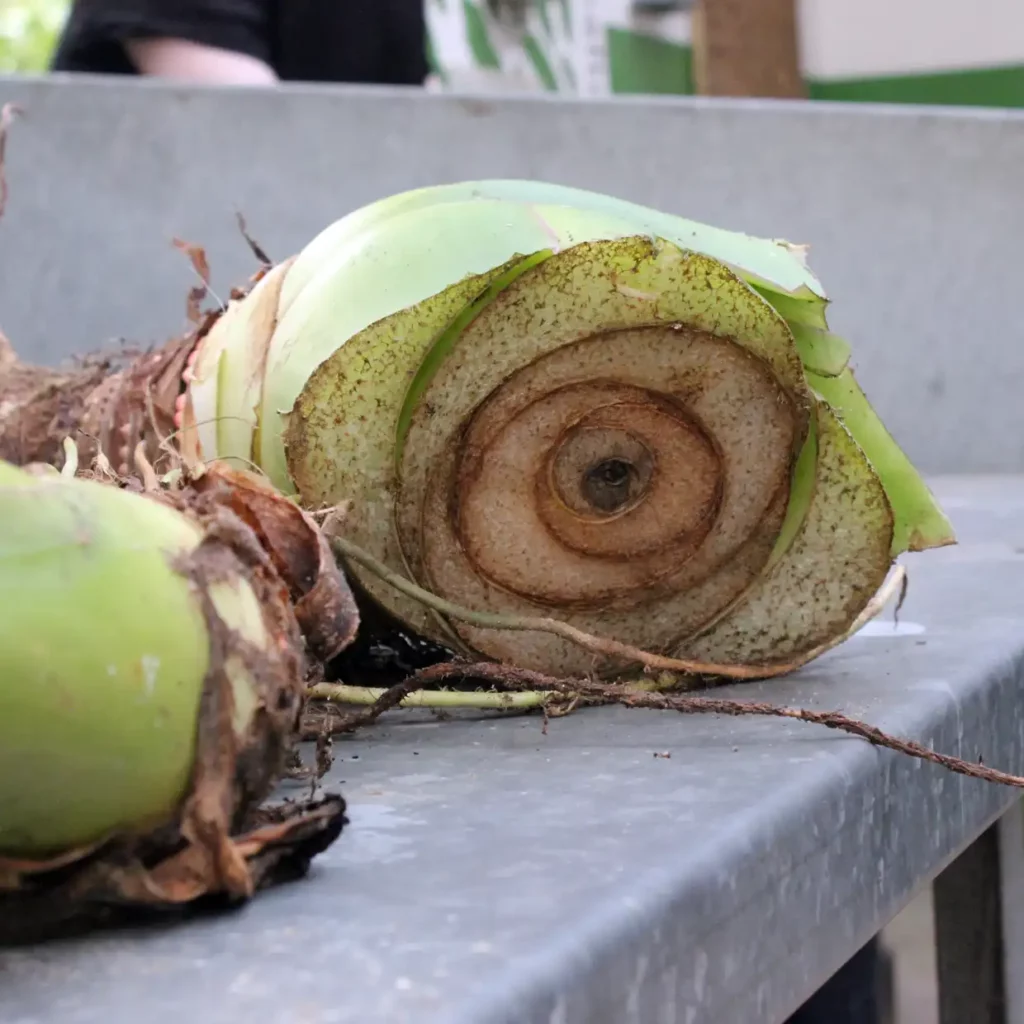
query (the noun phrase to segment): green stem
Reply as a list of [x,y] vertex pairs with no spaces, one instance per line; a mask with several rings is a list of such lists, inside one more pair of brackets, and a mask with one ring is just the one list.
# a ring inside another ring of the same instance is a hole
[[[505,710],[519,710],[539,708],[557,694],[545,691],[529,691],[510,693],[491,691],[419,690],[407,695],[400,701],[399,706],[406,708]],[[376,703],[387,691],[383,688],[331,683],[321,683],[310,687],[309,697],[344,704],[366,706]]]

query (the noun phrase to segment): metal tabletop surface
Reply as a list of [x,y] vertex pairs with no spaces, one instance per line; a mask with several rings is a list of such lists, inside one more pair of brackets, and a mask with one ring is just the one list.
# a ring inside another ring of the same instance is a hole
[[[1019,796],[1014,790],[964,778],[819,727],[778,720],[591,708],[551,722],[546,736],[537,717],[435,719],[403,712],[337,745],[333,777],[351,804],[351,827],[314,865],[310,878],[263,894],[239,912],[186,924],[0,953],[0,1020],[5,1024],[91,1024],[143,1020],[150,1024],[357,1024],[676,1024],[780,1021]],[[953,754],[1024,773],[1024,702],[1019,699],[1024,648],[1024,478],[939,478],[933,485],[959,531],[960,546],[907,558],[911,588],[896,629],[890,611],[846,644],[789,679],[726,688],[719,693],[844,712]]]

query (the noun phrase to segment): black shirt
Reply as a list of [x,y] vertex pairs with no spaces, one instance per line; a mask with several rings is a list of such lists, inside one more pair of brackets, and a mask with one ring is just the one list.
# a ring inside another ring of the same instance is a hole
[[138,74],[123,45],[130,38],[174,37],[254,56],[270,65],[282,80],[421,85],[428,74],[423,0],[76,0],[53,60],[53,70],[107,74]]

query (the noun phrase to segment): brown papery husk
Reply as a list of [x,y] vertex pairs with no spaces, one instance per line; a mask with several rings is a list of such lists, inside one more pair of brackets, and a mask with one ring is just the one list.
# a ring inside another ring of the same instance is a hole
[[[223,312],[220,307],[189,312],[194,325],[189,331],[151,349],[124,345],[108,352],[98,352],[74,359],[71,365],[59,369],[22,362],[11,343],[0,330],[0,458],[20,467],[30,463],[62,464],[65,437],[74,440],[83,464],[89,464],[101,453],[118,476],[130,477],[134,470],[134,454],[141,443],[146,460],[160,473],[172,467],[178,446],[171,443],[181,426],[176,407],[186,388],[190,360]],[[231,299],[241,299],[266,274],[266,268],[259,268],[244,286],[232,290]]]
[[[181,485],[147,492],[149,498],[173,506],[202,527],[205,539],[191,553],[177,556],[175,567],[193,583],[207,627],[211,654],[196,731],[197,751],[189,790],[170,820],[144,832],[114,835],[89,849],[69,851],[47,862],[0,859],[0,944],[35,942],[102,925],[248,900],[259,889],[306,874],[312,858],[332,844],[347,823],[345,800],[339,795],[267,806],[263,804],[283,774],[296,740],[308,681],[320,677],[322,663],[352,642],[358,626],[358,613],[348,585],[313,520],[252,473],[213,465],[184,475]],[[230,629],[220,617],[211,596],[212,585],[245,580],[258,598],[270,644],[257,646]],[[233,725],[234,693],[228,671],[230,658],[244,666],[255,692],[256,708],[241,736]],[[130,486],[133,481],[107,474],[110,486]]]
[[[159,471],[164,458],[175,458],[167,441],[177,428],[176,406],[184,392],[189,360],[223,311],[220,304],[204,311],[200,305],[209,292],[209,265],[203,247],[176,239],[173,244],[185,254],[202,283],[189,291],[187,310],[192,329],[155,350],[141,351],[124,346],[118,352],[92,354],[61,370],[21,362],[8,339],[0,332],[0,458],[20,467],[32,463],[60,465],[64,438],[72,438],[85,465],[101,453],[118,476],[129,477],[133,467],[133,454],[141,443],[147,461]],[[5,147],[8,127],[23,109],[11,103],[0,106],[0,218],[6,205]],[[244,218],[238,215],[241,234],[261,263],[245,287],[232,289],[231,299],[242,298],[269,269],[265,255],[247,232]]]
[[34,462],[60,465],[63,459],[62,444],[68,436],[75,442],[84,465],[101,452],[117,472],[127,478],[133,471],[133,452],[141,441],[148,461],[159,470],[168,469],[165,441],[175,431],[175,402],[184,385],[183,377],[188,359],[198,340],[198,332],[191,332],[153,351],[141,352],[126,348],[114,352],[83,357],[67,368],[52,368],[22,363],[8,340],[0,333],[0,458],[19,466]]

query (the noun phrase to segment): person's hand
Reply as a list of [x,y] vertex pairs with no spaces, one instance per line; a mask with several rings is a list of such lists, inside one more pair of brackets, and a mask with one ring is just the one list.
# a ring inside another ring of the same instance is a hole
[[197,82],[252,85],[272,84],[278,82],[277,75],[269,65],[249,55],[175,38],[130,39],[126,44],[129,57],[142,75]]

